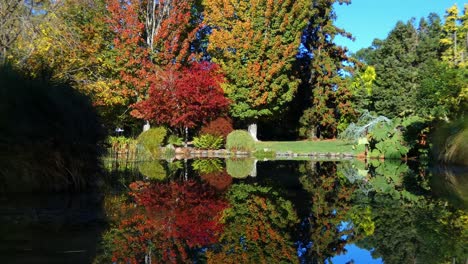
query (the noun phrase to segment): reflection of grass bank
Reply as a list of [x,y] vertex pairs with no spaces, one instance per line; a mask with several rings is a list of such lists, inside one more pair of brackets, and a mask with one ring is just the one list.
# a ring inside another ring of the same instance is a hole
[[102,131],[95,112],[88,99],[65,84],[54,84],[41,80],[28,79],[8,69],[0,69],[0,191],[20,191],[82,189],[95,179],[98,164],[99,144],[103,137]]
[[294,153],[343,153],[356,154],[364,152],[364,146],[360,145],[355,148],[353,142],[349,142],[340,140],[324,140],[320,141],[283,141],[281,142],[277,141],[273,141],[257,142],[255,146],[257,151],[261,151],[267,149],[268,151],[281,152],[286,152],[290,151]]

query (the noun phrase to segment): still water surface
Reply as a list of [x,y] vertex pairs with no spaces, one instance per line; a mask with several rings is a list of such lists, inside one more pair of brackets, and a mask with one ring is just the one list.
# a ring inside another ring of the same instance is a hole
[[0,199],[0,253],[4,263],[465,263],[468,258],[468,217],[467,213],[468,179],[467,168],[429,169],[417,164],[410,165],[399,162],[373,162],[368,164],[358,161],[268,161],[204,159],[203,160],[130,164],[107,163],[105,176],[99,192],[63,195],[5,196]]

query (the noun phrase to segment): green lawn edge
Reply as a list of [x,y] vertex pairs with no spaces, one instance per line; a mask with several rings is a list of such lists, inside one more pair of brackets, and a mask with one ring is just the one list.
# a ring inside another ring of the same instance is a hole
[[336,140],[320,140],[318,141],[258,141],[255,145],[256,151],[290,152],[299,154],[320,153],[331,153],[350,154],[357,155],[364,152],[364,145],[356,145],[356,143],[352,141]]

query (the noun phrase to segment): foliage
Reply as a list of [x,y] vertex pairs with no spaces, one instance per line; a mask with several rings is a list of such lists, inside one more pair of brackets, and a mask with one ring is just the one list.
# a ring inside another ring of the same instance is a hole
[[234,129],[233,130],[232,120],[228,117],[219,117],[215,119],[202,126],[201,130],[200,131],[201,134],[209,134],[223,137],[224,141],[227,138],[228,134],[232,132]]
[[109,136],[107,140],[111,147],[112,151],[117,152],[127,151],[132,152],[136,152],[137,140],[133,139],[134,138],[129,138],[122,136]]
[[210,158],[208,159],[197,159],[193,161],[192,166],[193,169],[201,174],[205,174],[218,173],[224,170],[223,163],[219,158]]
[[302,39],[302,47],[299,61],[301,66],[301,71],[307,72],[303,77],[303,86],[298,95],[300,100],[306,100],[305,105],[305,109],[300,120],[300,136],[312,139],[317,137],[330,138],[336,137],[340,123],[347,123],[353,120],[356,114],[351,103],[351,94],[346,80],[340,73],[344,71],[348,72],[352,72],[353,68],[348,66],[350,60],[346,54],[346,49],[333,43],[335,36],[339,36],[350,38],[350,34],[335,26],[333,22],[336,16],[333,10],[333,5],[337,3],[341,4],[350,2],[348,1],[326,0],[317,2],[310,6],[310,12],[308,24],[304,31]]
[[[36,5],[34,19],[24,23],[26,27],[18,38],[10,60],[19,69],[32,76],[68,83],[74,88],[89,96],[101,116],[103,122],[107,127],[112,128],[116,126],[118,122],[123,120],[125,115],[124,108],[128,101],[128,97],[118,84],[117,78],[119,72],[115,61],[117,54],[111,47],[113,34],[106,24],[104,19],[108,15],[104,0],[90,0],[84,1],[66,0],[61,2],[47,1],[30,1],[31,5]],[[25,2],[21,0],[20,5]]]
[[179,129],[186,128],[192,128],[221,114],[227,109],[229,102],[224,96],[224,93],[220,86],[224,79],[223,75],[216,64],[205,62],[194,63],[189,67],[177,71],[171,68],[159,73],[155,81],[151,85],[148,98],[133,105],[134,109],[131,113],[136,117],[150,120],[161,125],[165,125]]
[[255,161],[253,159],[247,158],[228,158],[230,159],[226,159],[226,168],[227,172],[231,177],[240,179],[245,178],[249,176],[253,170],[255,165]]
[[171,136],[170,134],[167,140],[167,144],[175,146],[182,146],[184,144],[183,139],[184,138],[179,137],[176,135],[171,134]]
[[231,186],[227,195],[231,206],[223,211],[221,221],[225,226],[224,233],[221,235],[219,247],[210,250],[206,253],[207,263],[253,263],[257,262],[272,263],[299,263],[288,231],[298,222],[298,219],[291,202],[285,199],[269,187],[264,187],[256,185],[242,184],[236,184]]
[[354,74],[350,88],[350,90],[353,96],[352,100],[355,108],[358,111],[363,115],[367,110],[363,109],[368,109],[372,107],[371,102],[371,97],[373,93],[373,86],[377,76],[374,66],[367,65],[360,69]]
[[[457,28],[461,30],[463,22],[457,25],[458,12],[455,7],[448,8],[445,23],[442,24],[440,17],[433,13],[426,18],[422,18],[416,27],[414,20],[397,23],[386,39],[374,41],[371,47],[358,51],[355,56],[370,67],[374,67],[376,75],[375,80],[371,85],[372,95],[357,94],[356,103],[360,109],[365,108],[378,114],[391,118],[415,115],[429,119],[449,119],[458,117],[464,114],[467,102],[466,83],[467,75],[463,60],[466,42],[455,43],[458,35]],[[359,72],[353,79],[359,79]]]
[[140,134],[137,139],[138,143],[139,147],[140,146],[150,153],[153,157],[154,158],[158,157],[160,154],[160,149],[163,144],[165,138],[167,133],[167,130],[163,127],[155,127],[157,128],[152,128]]
[[468,43],[466,43],[466,38],[468,31],[468,6],[466,3],[463,14],[460,17],[458,7],[455,3],[454,5],[448,8],[444,16],[445,20],[440,33],[441,35],[440,41],[440,45],[445,49],[441,57],[443,61],[447,62],[455,66],[467,67]]
[[255,150],[255,142],[251,135],[246,131],[242,130],[234,130],[234,131],[230,133],[227,137],[226,142],[226,148],[231,151],[251,151]]
[[233,117],[247,121],[274,118],[274,114],[280,112],[286,103],[291,101],[299,85],[299,79],[293,75],[292,67],[296,59],[297,50],[300,44],[301,34],[307,23],[309,1],[258,1],[253,4],[247,1],[241,2],[235,1],[203,0],[204,22],[212,29],[209,37],[208,52],[214,62],[218,63],[226,74],[227,82],[222,86],[232,102],[230,112]]
[[160,161],[151,161],[149,162],[142,162],[138,163],[138,169],[141,174],[148,178],[152,180],[161,181],[167,178],[167,173]]
[[392,125],[382,124],[378,124],[368,135],[370,139],[369,143],[370,147],[370,157],[384,157],[387,159],[398,159],[405,155],[409,152],[409,148],[406,148],[402,132]]
[[438,120],[456,119],[462,117],[467,113],[468,105],[468,86],[465,84],[468,79],[468,67],[458,68],[451,67],[449,64],[436,61],[433,61],[423,68],[420,75],[421,81],[421,86],[417,95],[418,99],[416,112],[418,115]]
[[368,132],[373,130],[375,126],[381,123],[384,124],[392,124],[391,120],[384,116],[376,116],[370,113],[369,111],[365,110],[358,119],[355,123],[351,123],[339,136],[341,139],[352,140],[356,141],[360,138],[366,137]]
[[198,137],[194,137],[192,142],[195,147],[199,149],[219,149],[222,147],[223,143],[223,138],[220,136],[218,136],[210,134],[204,134]]

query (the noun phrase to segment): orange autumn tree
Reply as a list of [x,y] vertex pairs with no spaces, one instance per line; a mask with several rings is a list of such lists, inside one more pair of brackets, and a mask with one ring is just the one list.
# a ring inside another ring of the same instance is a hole
[[292,68],[300,45],[302,30],[306,28],[310,2],[305,0],[292,1],[272,0],[240,1],[234,0],[203,0],[204,23],[212,29],[209,38],[208,51],[213,61],[219,64],[226,73],[227,81],[223,88],[233,103],[230,110],[232,116],[253,125],[260,119],[274,118],[275,114],[281,111],[285,104],[292,100],[300,82],[298,78],[294,76]]

